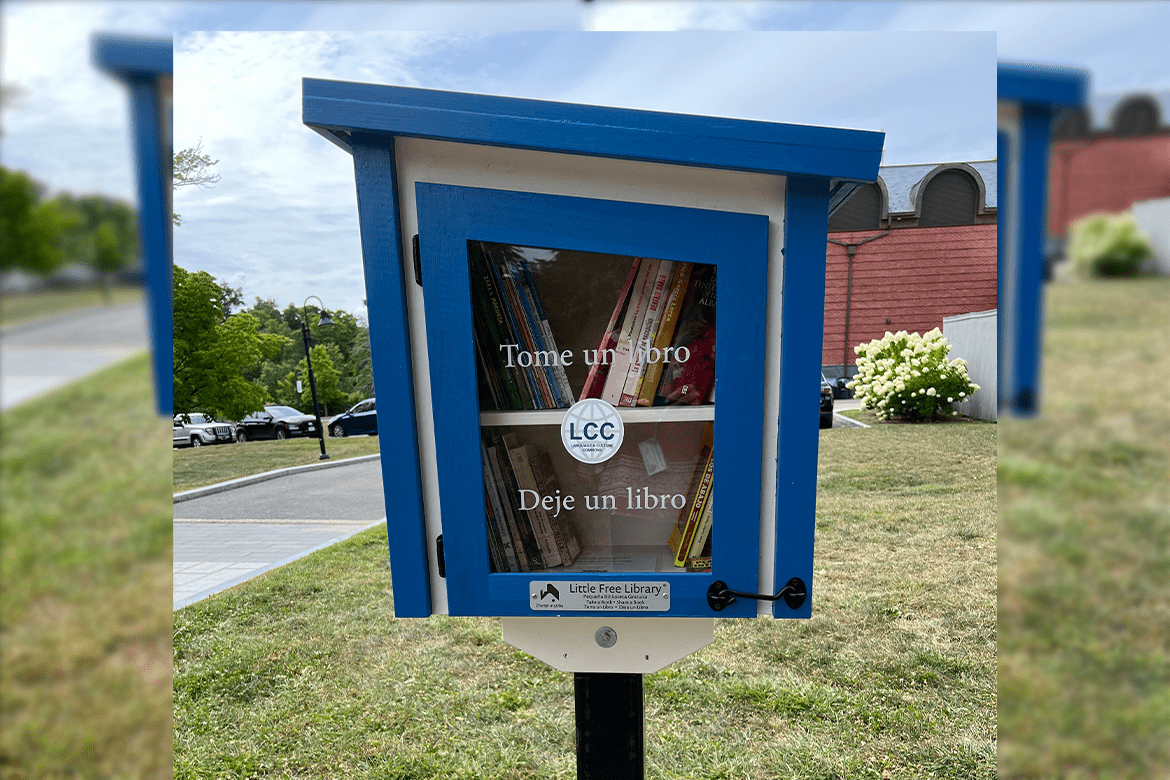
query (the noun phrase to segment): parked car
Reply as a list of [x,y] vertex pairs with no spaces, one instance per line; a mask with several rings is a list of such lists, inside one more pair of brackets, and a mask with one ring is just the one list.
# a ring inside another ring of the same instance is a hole
[[177,447],[190,446],[194,447],[222,443],[230,443],[234,441],[233,426],[229,423],[214,420],[212,416],[201,413],[193,413],[186,416],[188,421],[183,420],[184,415],[175,415],[173,419],[173,446]]
[[374,397],[360,402],[342,414],[332,419],[327,427],[333,437],[340,437],[358,435],[378,435],[377,420]]
[[305,414],[291,407],[276,405],[265,405],[263,411],[250,414],[238,423],[236,429],[236,441],[241,442],[260,439],[286,439],[292,437],[317,437],[318,433],[314,416]]
[[832,428],[833,424],[834,404],[834,392],[832,386],[822,373],[820,413],[820,428]]

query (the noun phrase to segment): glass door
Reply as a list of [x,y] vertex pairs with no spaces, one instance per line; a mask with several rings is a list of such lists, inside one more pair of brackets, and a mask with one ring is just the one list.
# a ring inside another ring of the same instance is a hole
[[[757,571],[762,433],[762,356],[768,219],[759,216],[419,184],[420,246],[436,431],[448,597],[451,614],[529,615],[594,613],[707,616],[706,591],[720,570]],[[717,377],[721,399],[730,412],[716,416]],[[717,301],[728,301],[717,325]]]

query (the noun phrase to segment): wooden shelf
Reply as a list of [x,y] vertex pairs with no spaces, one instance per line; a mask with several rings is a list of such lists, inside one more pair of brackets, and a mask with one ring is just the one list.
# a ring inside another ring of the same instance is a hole
[[[624,424],[639,423],[703,421],[715,420],[715,405],[697,405],[684,405],[649,407],[618,407],[617,410]],[[552,409],[548,410],[504,411],[480,412],[480,426],[499,426],[560,425],[568,409]]]

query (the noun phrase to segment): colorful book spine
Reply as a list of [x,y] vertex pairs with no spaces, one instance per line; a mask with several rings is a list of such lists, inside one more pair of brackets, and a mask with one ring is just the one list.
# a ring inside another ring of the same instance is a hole
[[529,514],[520,508],[519,499],[519,490],[507,451],[508,450],[499,434],[493,436],[493,446],[488,450],[493,450],[498,466],[500,480],[501,499],[506,498],[516,521],[516,532],[520,539],[528,562],[527,571],[540,570],[546,567]]
[[[527,514],[533,529],[546,568],[560,564],[560,553],[547,514],[538,501],[522,501],[521,507]],[[504,434],[503,439],[516,481],[518,498],[521,491],[529,491],[539,496],[539,490],[529,460],[527,449],[519,444],[514,433]],[[523,508],[526,503],[536,505],[529,509]]]
[[[536,348],[522,322],[522,317],[511,276],[503,274],[501,266],[496,263],[490,252],[487,252],[489,269],[499,295],[511,338],[506,343],[516,344],[522,350],[527,350],[531,353]],[[545,393],[542,379],[532,367],[520,365],[513,357],[513,365],[517,366],[527,385],[533,404],[532,408],[538,409],[551,407],[550,399]],[[501,349],[501,354],[506,354],[505,350]]]
[[635,283],[640,265],[640,259],[634,259],[631,264],[628,273],[606,329],[599,343],[593,362],[590,366],[578,401],[593,397],[601,397],[616,347],[619,325],[629,304],[632,288]]
[[714,390],[715,380],[716,318],[716,265],[696,265],[692,272],[687,293],[679,315],[671,345],[672,353],[670,361],[663,369],[654,403],[654,406],[680,404],[698,405],[707,402]]
[[709,494],[690,546],[687,559],[697,558],[702,556],[704,548],[710,544],[713,519],[713,479]]
[[689,285],[693,264],[689,262],[679,262],[672,280],[670,290],[653,345],[658,350],[659,360],[648,363],[645,374],[642,378],[637,401],[638,406],[652,406],[664,365],[666,349],[671,345],[684,298]]
[[[579,556],[581,551],[575,528],[568,510],[563,510],[547,515],[563,565],[571,566]],[[550,455],[546,452],[527,446],[530,464],[541,496],[557,496],[560,492],[560,485]]]
[[499,540],[500,549],[507,564],[505,571],[517,572],[521,571],[510,529],[499,493],[497,482],[494,477],[489,460],[486,448],[481,441],[481,456],[483,461],[484,477],[488,500],[492,511],[491,519],[493,523],[494,534]]
[[621,329],[613,359],[601,398],[614,406],[618,406],[632,360],[635,340],[649,304],[651,290],[657,271],[659,261],[650,259],[642,261]]
[[562,398],[560,384],[554,370],[557,361],[549,353],[555,354],[555,345],[549,347],[550,336],[545,333],[536,311],[535,301],[526,279],[519,268],[509,269],[518,299],[523,309],[523,317],[535,348],[531,353],[533,357],[533,364],[547,387],[552,404],[551,408],[563,408],[567,406]]
[[504,522],[513,541],[513,549],[517,559],[518,566],[517,571],[529,571],[531,568],[523,537],[520,531],[516,514],[506,492],[506,482],[501,473],[497,446],[487,446],[485,451],[493,482],[496,488],[500,501]]
[[664,260],[659,262],[658,269],[651,288],[649,302],[643,319],[635,338],[631,363],[618,405],[631,407],[636,405],[642,379],[650,357],[649,348],[655,336],[661,320],[664,296],[668,293],[668,286],[672,273],[673,262]]
[[564,407],[571,406],[573,395],[572,389],[563,366],[560,361],[558,348],[534,278],[525,260],[521,260],[521,272],[537,314],[539,324],[543,333],[546,348],[558,354],[558,359],[554,361],[553,370],[560,389]]
[[487,331],[483,340],[484,358],[496,366],[508,397],[509,409],[532,409],[531,402],[523,391],[523,379],[516,368],[508,368],[504,363],[499,346],[511,339],[501,301],[495,288],[486,257],[479,243],[471,243],[470,252],[473,285],[472,289],[478,303]]
[[668,540],[668,545],[673,555],[673,565],[680,567],[684,566],[696,528],[701,517],[713,478],[713,422],[708,421],[704,426],[702,444],[697,465],[687,492],[688,502],[680,511],[677,522]]

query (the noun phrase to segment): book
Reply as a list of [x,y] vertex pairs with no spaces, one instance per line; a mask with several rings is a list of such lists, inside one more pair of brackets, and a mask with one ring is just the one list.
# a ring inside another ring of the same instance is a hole
[[[516,344],[520,350],[527,350],[531,355],[535,350],[535,344],[523,321],[523,317],[511,275],[506,273],[506,268],[495,261],[490,252],[485,249],[489,270],[500,298],[510,337],[507,341],[499,344]],[[534,406],[526,408],[542,409],[551,407],[551,396],[547,394],[543,378],[531,365],[523,366],[513,358],[512,362],[524,378]],[[501,348],[504,362],[507,363],[507,352]]]
[[708,555],[694,558],[688,558],[686,568],[688,572],[708,572],[712,571],[712,557]]
[[501,549],[499,539],[495,532],[496,522],[490,502],[485,498],[485,517],[487,529],[487,533],[489,560],[489,571],[494,572],[505,572],[509,571]]
[[658,262],[657,270],[649,290],[649,298],[645,312],[633,342],[633,353],[618,406],[635,406],[644,372],[650,357],[649,348],[655,336],[661,319],[664,296],[668,293],[668,287],[672,274],[673,261],[663,260]]
[[708,535],[700,553],[696,556],[687,558],[687,571],[712,571],[712,537]]
[[633,356],[634,342],[648,307],[659,261],[645,258],[641,263],[622,324],[612,360],[601,398],[614,406],[618,406],[628,372]]
[[652,406],[654,400],[665,362],[664,352],[671,345],[684,298],[688,288],[693,266],[691,262],[678,262],[671,282],[671,286],[659,326],[652,346],[660,352],[659,360],[649,362],[639,388],[637,406]]
[[499,540],[499,548],[506,565],[502,570],[516,572],[521,571],[512,536],[512,530],[508,523],[503,503],[499,494],[498,485],[493,473],[486,448],[481,440],[481,455],[483,463],[484,478],[488,501],[491,512],[489,518],[493,535]]
[[493,446],[486,446],[485,455],[500,502],[504,522],[513,541],[513,548],[517,561],[517,571],[528,571],[531,567],[523,536],[518,525],[518,519],[506,492],[506,483],[501,473],[497,447]]
[[555,345],[548,347],[551,340],[551,331],[546,333],[538,316],[535,299],[520,268],[509,268],[508,272],[512,279],[517,297],[523,310],[522,314],[534,348],[531,352],[534,366],[545,384],[552,402],[551,408],[563,408],[567,406],[562,397],[560,383],[553,366],[559,366],[559,360],[549,357],[549,353],[556,354]]
[[[539,325],[544,337],[545,348],[559,355],[559,351],[546,313],[533,276],[526,260],[521,260],[521,267],[522,277],[535,309]],[[564,408],[572,405],[573,393],[566,373],[563,366],[558,358],[553,365],[553,371],[560,390]]]
[[477,305],[480,315],[476,322],[484,328],[481,339],[485,362],[492,367],[502,383],[507,396],[507,409],[532,409],[531,400],[523,390],[524,382],[517,368],[507,368],[501,354],[499,344],[510,343],[511,338],[502,304],[489,269],[487,259],[479,242],[471,242],[469,246],[469,264],[472,286],[473,300]]
[[495,433],[492,437],[492,444],[488,449],[489,455],[494,461],[493,473],[498,482],[501,498],[506,514],[514,523],[513,536],[520,539],[520,546],[517,547],[518,559],[522,561],[522,571],[539,570],[545,568],[543,556],[527,512],[520,509],[518,488],[506,447],[500,435]]
[[687,502],[679,513],[677,522],[668,539],[668,545],[672,552],[674,565],[680,567],[684,566],[697,525],[702,515],[713,477],[713,420],[704,424],[703,435],[703,444],[687,495]]
[[507,393],[497,365],[491,358],[483,342],[486,337],[487,329],[480,311],[473,306],[473,316],[474,322],[473,333],[474,345],[477,362],[477,383],[481,409],[486,408],[500,410],[509,409]]
[[694,267],[671,344],[672,354],[670,360],[663,370],[653,405],[689,404],[696,405],[706,402],[714,392],[715,376],[716,317],[716,265],[702,264]]
[[[572,565],[582,552],[575,527],[572,521],[571,510],[562,509],[559,513],[547,514],[548,518],[560,556],[562,564],[566,566]],[[531,466],[540,496],[556,496],[561,489],[550,454],[526,445]]]
[[613,359],[619,325],[628,306],[631,290],[635,282],[641,261],[635,257],[631,264],[621,291],[591,364],[578,400],[594,397],[600,397]]
[[[535,507],[524,509],[525,502],[520,503],[521,511],[526,513],[534,533],[546,569],[561,564],[560,552],[546,512],[537,500]],[[522,490],[531,491],[540,496],[539,489],[530,462],[528,450],[525,446],[520,445],[514,433],[503,434],[503,440],[516,482],[518,501]]]
[[713,516],[713,479],[707,500],[689,548],[688,560],[702,556],[704,548],[710,546]]

